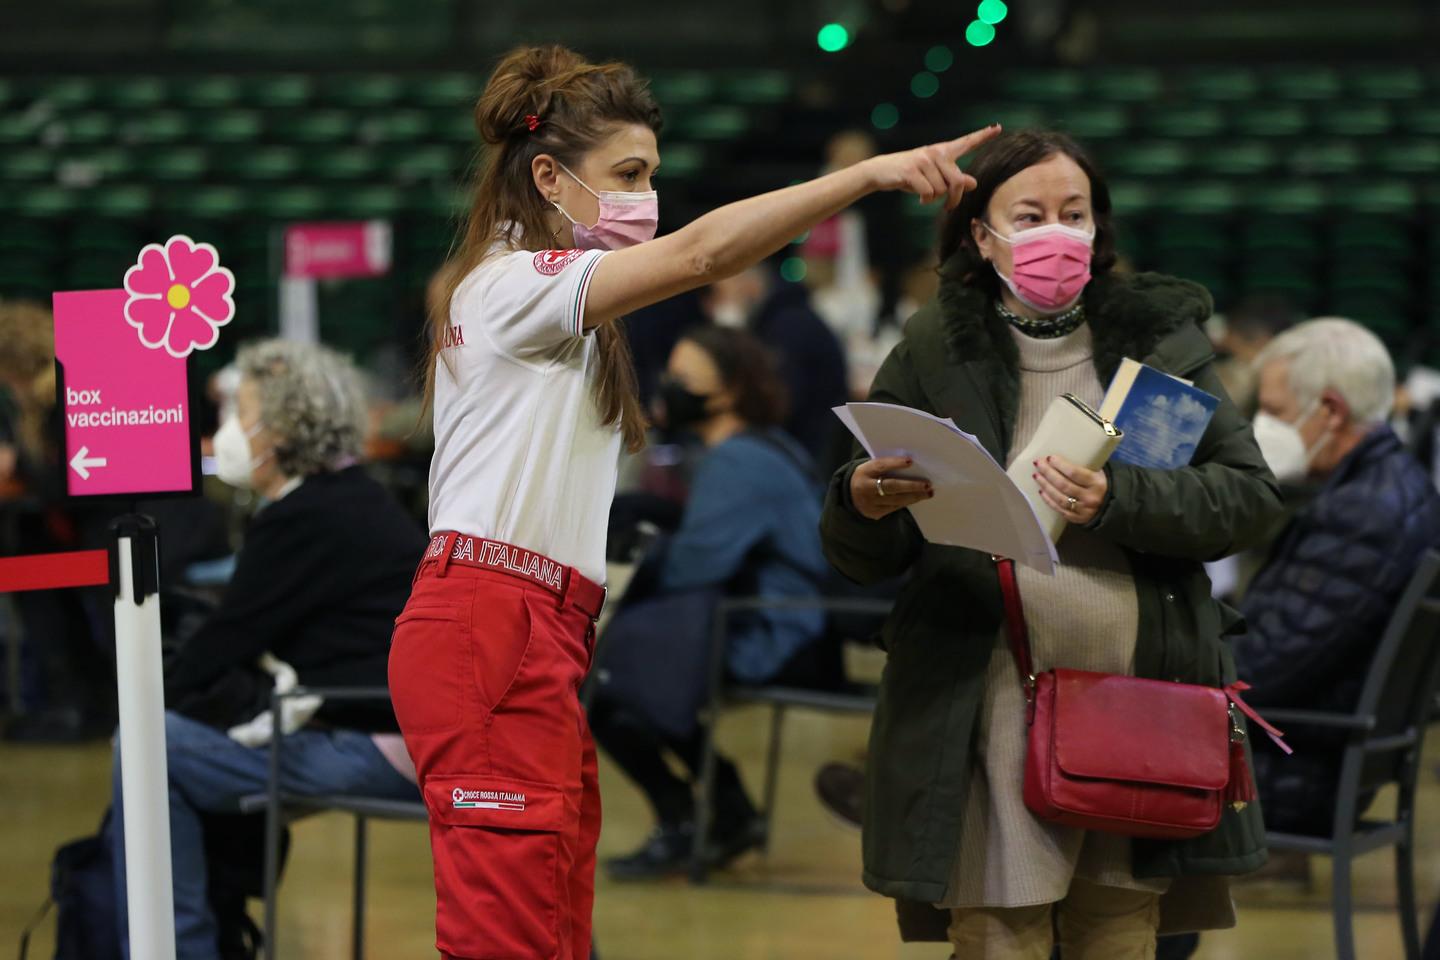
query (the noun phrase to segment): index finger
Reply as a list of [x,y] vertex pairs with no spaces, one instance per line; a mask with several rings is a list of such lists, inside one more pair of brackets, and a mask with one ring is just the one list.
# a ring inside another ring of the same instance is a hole
[[957,159],[969,153],[979,146],[1001,133],[1001,125],[996,123],[948,142],[943,147],[944,152],[953,159]]

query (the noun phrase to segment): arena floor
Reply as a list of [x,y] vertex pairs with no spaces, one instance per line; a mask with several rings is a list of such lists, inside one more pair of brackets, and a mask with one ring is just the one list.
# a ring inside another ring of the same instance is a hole
[[[680,882],[621,886],[601,881],[596,910],[597,940],[604,960],[875,960],[943,960],[948,954],[939,946],[899,948],[888,902],[865,891],[859,881],[859,834],[843,828],[823,812],[810,788],[814,767],[825,760],[856,757],[863,744],[867,720],[796,714],[788,720],[774,851],[767,860],[752,856],[702,890]],[[110,752],[100,744],[77,748],[0,746],[0,952],[7,953],[45,896],[49,861],[57,845],[93,830],[108,800]],[[280,957],[331,960],[350,957],[351,820],[327,814],[298,823],[283,892]],[[1253,883],[1237,889],[1241,910],[1239,929],[1206,936],[1200,960],[1315,960],[1334,955],[1328,909],[1329,863],[1316,859],[1310,884]],[[381,824],[372,827],[368,937],[370,959],[433,957],[430,864],[424,829],[419,824]],[[1382,851],[1359,861],[1357,883],[1359,955],[1369,960],[1402,957],[1390,857]],[[602,767],[606,820],[600,856],[629,851],[649,829],[647,807],[612,767]],[[1440,791],[1433,774],[1440,750],[1432,739],[1430,773],[1420,799],[1420,885],[1426,920],[1440,883]],[[759,710],[730,714],[722,729],[722,740],[741,760],[753,784],[759,777],[765,726]],[[49,958],[53,949],[52,924],[32,944],[31,958]]]

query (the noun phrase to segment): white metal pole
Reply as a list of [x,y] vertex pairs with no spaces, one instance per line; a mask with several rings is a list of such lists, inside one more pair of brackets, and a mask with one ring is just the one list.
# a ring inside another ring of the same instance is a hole
[[[175,960],[175,942],[159,598],[148,586],[158,582],[158,558],[153,528],[121,532],[116,544],[118,585],[115,607],[117,668],[130,950],[133,960]],[[154,573],[147,576],[142,569],[138,585],[134,563],[154,565]]]

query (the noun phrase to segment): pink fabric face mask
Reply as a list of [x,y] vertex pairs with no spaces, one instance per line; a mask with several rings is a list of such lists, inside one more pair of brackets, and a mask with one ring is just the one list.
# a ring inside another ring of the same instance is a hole
[[658,225],[658,195],[657,191],[639,192],[624,192],[608,191],[597,193],[561,163],[561,169],[599,200],[599,218],[594,226],[587,226],[575,220],[557,203],[552,203],[561,214],[572,223],[574,242],[577,249],[617,250],[649,241],[655,237]]
[[1061,224],[1049,224],[1018,231],[1009,237],[1003,236],[987,224],[983,224],[992,235],[1012,246],[1013,256],[1012,277],[1006,277],[996,268],[997,274],[1021,302],[1033,309],[1049,313],[1063,312],[1078,300],[1091,277],[1090,271],[1094,234]]

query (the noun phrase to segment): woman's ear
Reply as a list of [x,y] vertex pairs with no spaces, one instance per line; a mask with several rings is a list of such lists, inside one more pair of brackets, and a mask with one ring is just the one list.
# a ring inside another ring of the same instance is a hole
[[979,219],[972,219],[970,224],[972,239],[982,258],[988,262],[992,260],[991,245],[994,241]]
[[547,203],[556,199],[559,193],[558,186],[559,166],[550,154],[539,154],[532,161],[532,178],[538,192]]

